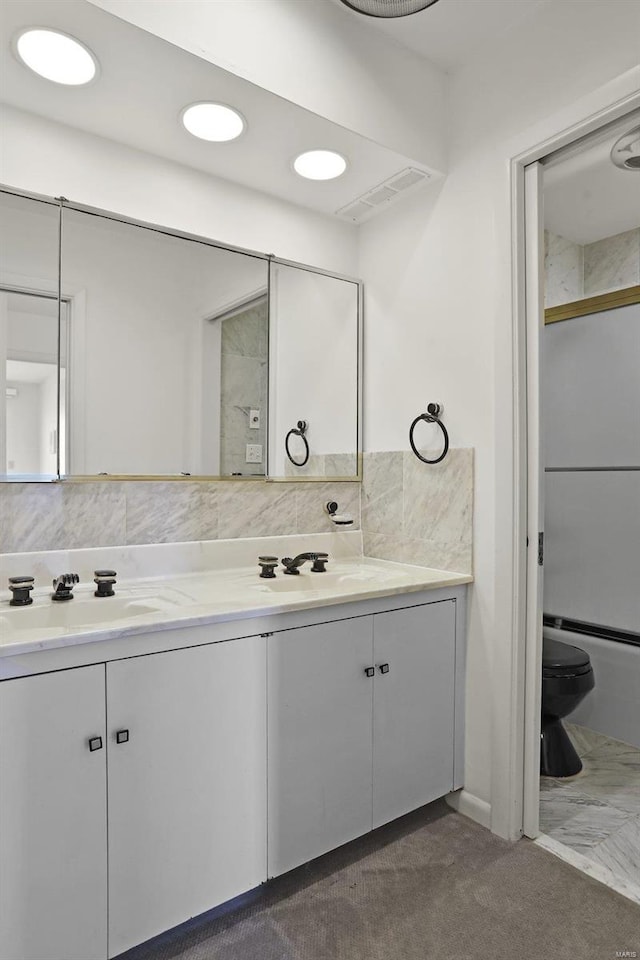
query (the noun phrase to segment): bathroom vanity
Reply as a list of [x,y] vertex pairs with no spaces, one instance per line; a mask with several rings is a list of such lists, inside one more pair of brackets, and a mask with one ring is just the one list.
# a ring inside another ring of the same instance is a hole
[[[39,595],[31,609],[9,611],[7,600],[0,607],[0,953],[1,960],[104,960],[462,786],[464,633],[466,576],[362,558],[354,554],[357,533],[235,542],[232,563],[269,548],[280,555],[303,543],[330,552],[329,572],[261,580],[249,562],[225,569],[222,543],[122,549],[73,552],[80,567],[90,567],[99,554],[123,566],[126,557],[182,551],[181,575],[126,579],[116,590],[118,620],[109,621],[109,599],[95,599],[86,587],[51,626],[43,625],[49,596]],[[102,605],[104,620],[59,625],[64,616],[81,621],[97,617],[95,605]],[[53,568],[60,559],[42,554],[38,563]],[[184,573],[186,551],[191,551],[195,569]]]

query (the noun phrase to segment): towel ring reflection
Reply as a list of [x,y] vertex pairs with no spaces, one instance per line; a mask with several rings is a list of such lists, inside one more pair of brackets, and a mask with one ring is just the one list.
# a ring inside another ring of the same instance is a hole
[[[409,440],[412,451],[418,459],[427,464],[436,464],[442,461],[447,455],[449,448],[449,436],[446,428],[437,415],[441,412],[441,408],[439,404],[431,403],[427,406],[428,413],[421,414],[415,418],[411,424],[409,431]],[[444,439],[444,446],[443,451],[439,457],[431,460],[424,457],[419,453],[414,441],[414,432],[416,425],[421,421],[432,423],[436,423],[442,431]]]
[[[302,467],[308,462],[310,453],[309,443],[305,435],[308,427],[307,421],[299,420],[297,423],[297,428],[293,428],[286,434],[285,443],[285,450],[288,458],[292,464],[298,467]],[[305,454],[302,461],[296,461],[292,455],[289,448],[289,440],[292,435],[301,437],[305,448]]]

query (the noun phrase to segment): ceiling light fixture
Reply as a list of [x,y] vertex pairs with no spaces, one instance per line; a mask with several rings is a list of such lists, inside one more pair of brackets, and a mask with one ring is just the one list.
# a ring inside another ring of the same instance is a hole
[[97,60],[91,51],[77,39],[63,32],[46,28],[28,28],[19,34],[14,43],[14,49],[20,61],[31,70],[45,79],[62,85],[75,86],[86,85],[95,78],[98,68]]
[[297,156],[293,163],[294,171],[302,177],[314,180],[329,180],[337,178],[345,172],[347,165],[347,161],[341,154],[328,150],[311,150]]
[[246,122],[240,113],[227,105],[215,102],[197,102],[185,108],[182,113],[182,122],[188,132],[197,138],[212,142],[226,142],[238,138],[246,128]]
[[417,13],[435,4],[438,0],[340,0],[345,5],[355,11],[369,16],[381,18],[398,18]]

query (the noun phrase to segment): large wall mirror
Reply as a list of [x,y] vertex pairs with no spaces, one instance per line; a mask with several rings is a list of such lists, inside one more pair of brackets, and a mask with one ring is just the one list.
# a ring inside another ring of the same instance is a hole
[[359,476],[362,289],[358,282],[255,253],[230,249],[203,238],[187,237],[88,208],[0,191],[2,242],[0,253],[0,372],[2,390],[0,428],[0,472],[6,480],[113,477],[323,479],[327,477],[350,479]]

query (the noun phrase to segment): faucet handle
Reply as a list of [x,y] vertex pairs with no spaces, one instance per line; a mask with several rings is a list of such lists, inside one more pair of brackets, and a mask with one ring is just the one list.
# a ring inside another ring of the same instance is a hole
[[31,576],[18,576],[8,578],[8,585],[9,589],[12,593],[12,598],[10,601],[10,606],[21,606],[33,604],[33,598],[29,595],[34,585],[34,578]]
[[311,572],[326,572],[326,565],[328,561],[329,557],[328,553],[319,552],[315,554],[315,555],[311,569]]
[[259,556],[258,561],[259,565],[261,568],[260,577],[267,579],[275,578],[275,568],[278,564],[278,558],[274,556],[268,556]]
[[112,587],[116,582],[116,571],[107,569],[94,570],[94,581],[97,585],[97,589],[93,595],[97,597],[105,597],[114,596],[115,592]]

